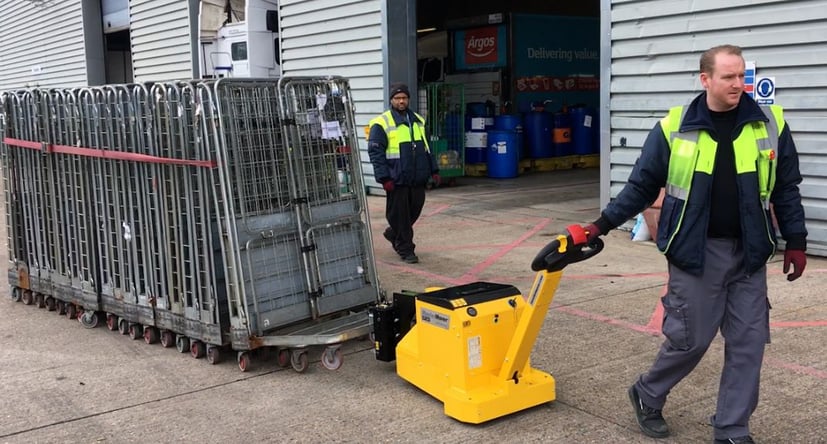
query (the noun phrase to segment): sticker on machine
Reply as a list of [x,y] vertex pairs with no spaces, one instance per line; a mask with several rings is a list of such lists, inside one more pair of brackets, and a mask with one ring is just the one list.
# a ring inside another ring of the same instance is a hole
[[449,329],[450,317],[432,310],[421,308],[421,318],[422,322],[430,324],[447,330]]
[[468,369],[474,369],[482,367],[481,344],[481,336],[474,336],[469,338],[468,339]]

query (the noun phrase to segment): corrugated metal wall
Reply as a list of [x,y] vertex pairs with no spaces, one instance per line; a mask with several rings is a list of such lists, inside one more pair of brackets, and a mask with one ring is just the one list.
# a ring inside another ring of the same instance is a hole
[[19,88],[29,86],[51,87],[56,86],[87,86],[87,81],[86,52],[85,53],[82,4],[79,0],[56,0],[39,7],[23,0],[2,0],[0,4],[0,90]]
[[725,0],[602,0],[603,20],[610,16],[610,42],[603,42],[604,52],[610,46],[611,56],[603,59],[604,65],[610,62],[611,84],[603,93],[602,102],[609,105],[609,110],[604,112],[602,121],[606,122],[606,113],[610,114],[608,126],[603,128],[603,165],[611,164],[608,176],[604,175],[600,201],[604,206],[623,186],[648,132],[669,107],[686,103],[702,90],[697,74],[700,52],[724,42],[743,47],[745,59],[756,63],[758,76],[773,76],[776,80],[776,103],[783,106],[799,152],[804,181],[801,187],[809,231],[808,252],[827,256],[827,73],[827,1],[763,0],[749,2]]
[[137,82],[188,79],[193,77],[193,64],[191,23],[188,0],[130,0],[130,11],[131,35],[134,79]]
[[281,19],[282,71],[284,76],[305,76],[338,75],[349,79],[356,115],[364,173],[368,186],[377,186],[373,179],[373,170],[367,154],[363,129],[372,118],[384,111],[383,60],[383,0],[285,0],[280,2]]

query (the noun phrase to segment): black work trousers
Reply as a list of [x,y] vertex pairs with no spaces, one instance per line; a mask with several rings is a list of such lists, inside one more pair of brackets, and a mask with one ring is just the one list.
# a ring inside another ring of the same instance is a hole
[[404,257],[415,254],[415,250],[413,226],[420,216],[425,203],[425,186],[397,186],[391,191],[386,193],[386,218],[389,224],[394,248],[400,256]]

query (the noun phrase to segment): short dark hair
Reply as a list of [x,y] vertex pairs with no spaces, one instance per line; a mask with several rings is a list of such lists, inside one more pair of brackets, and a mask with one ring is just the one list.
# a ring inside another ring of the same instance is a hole
[[700,58],[700,72],[703,73],[712,74],[714,70],[716,54],[723,53],[744,57],[742,55],[742,49],[738,46],[727,44],[713,47],[705,51]]

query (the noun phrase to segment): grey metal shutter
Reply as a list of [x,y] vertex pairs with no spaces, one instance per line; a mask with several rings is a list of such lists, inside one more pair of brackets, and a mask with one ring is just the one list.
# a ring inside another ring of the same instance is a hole
[[130,0],[131,37],[134,78],[135,82],[154,81],[163,81],[179,79],[188,79],[193,77],[193,62],[191,24],[189,2],[185,0]]
[[355,107],[355,117],[358,130],[363,171],[368,186],[378,186],[373,179],[373,170],[368,157],[365,136],[363,129],[372,118],[384,111],[383,62],[383,2],[376,0],[294,0],[281,2],[281,25],[282,73],[286,76],[313,76],[336,75],[348,78]]
[[39,7],[28,2],[7,0],[0,2],[0,62],[0,90],[39,86],[43,87],[64,86],[71,87],[87,85],[86,50],[85,52],[82,3],[78,0],[53,1]]

